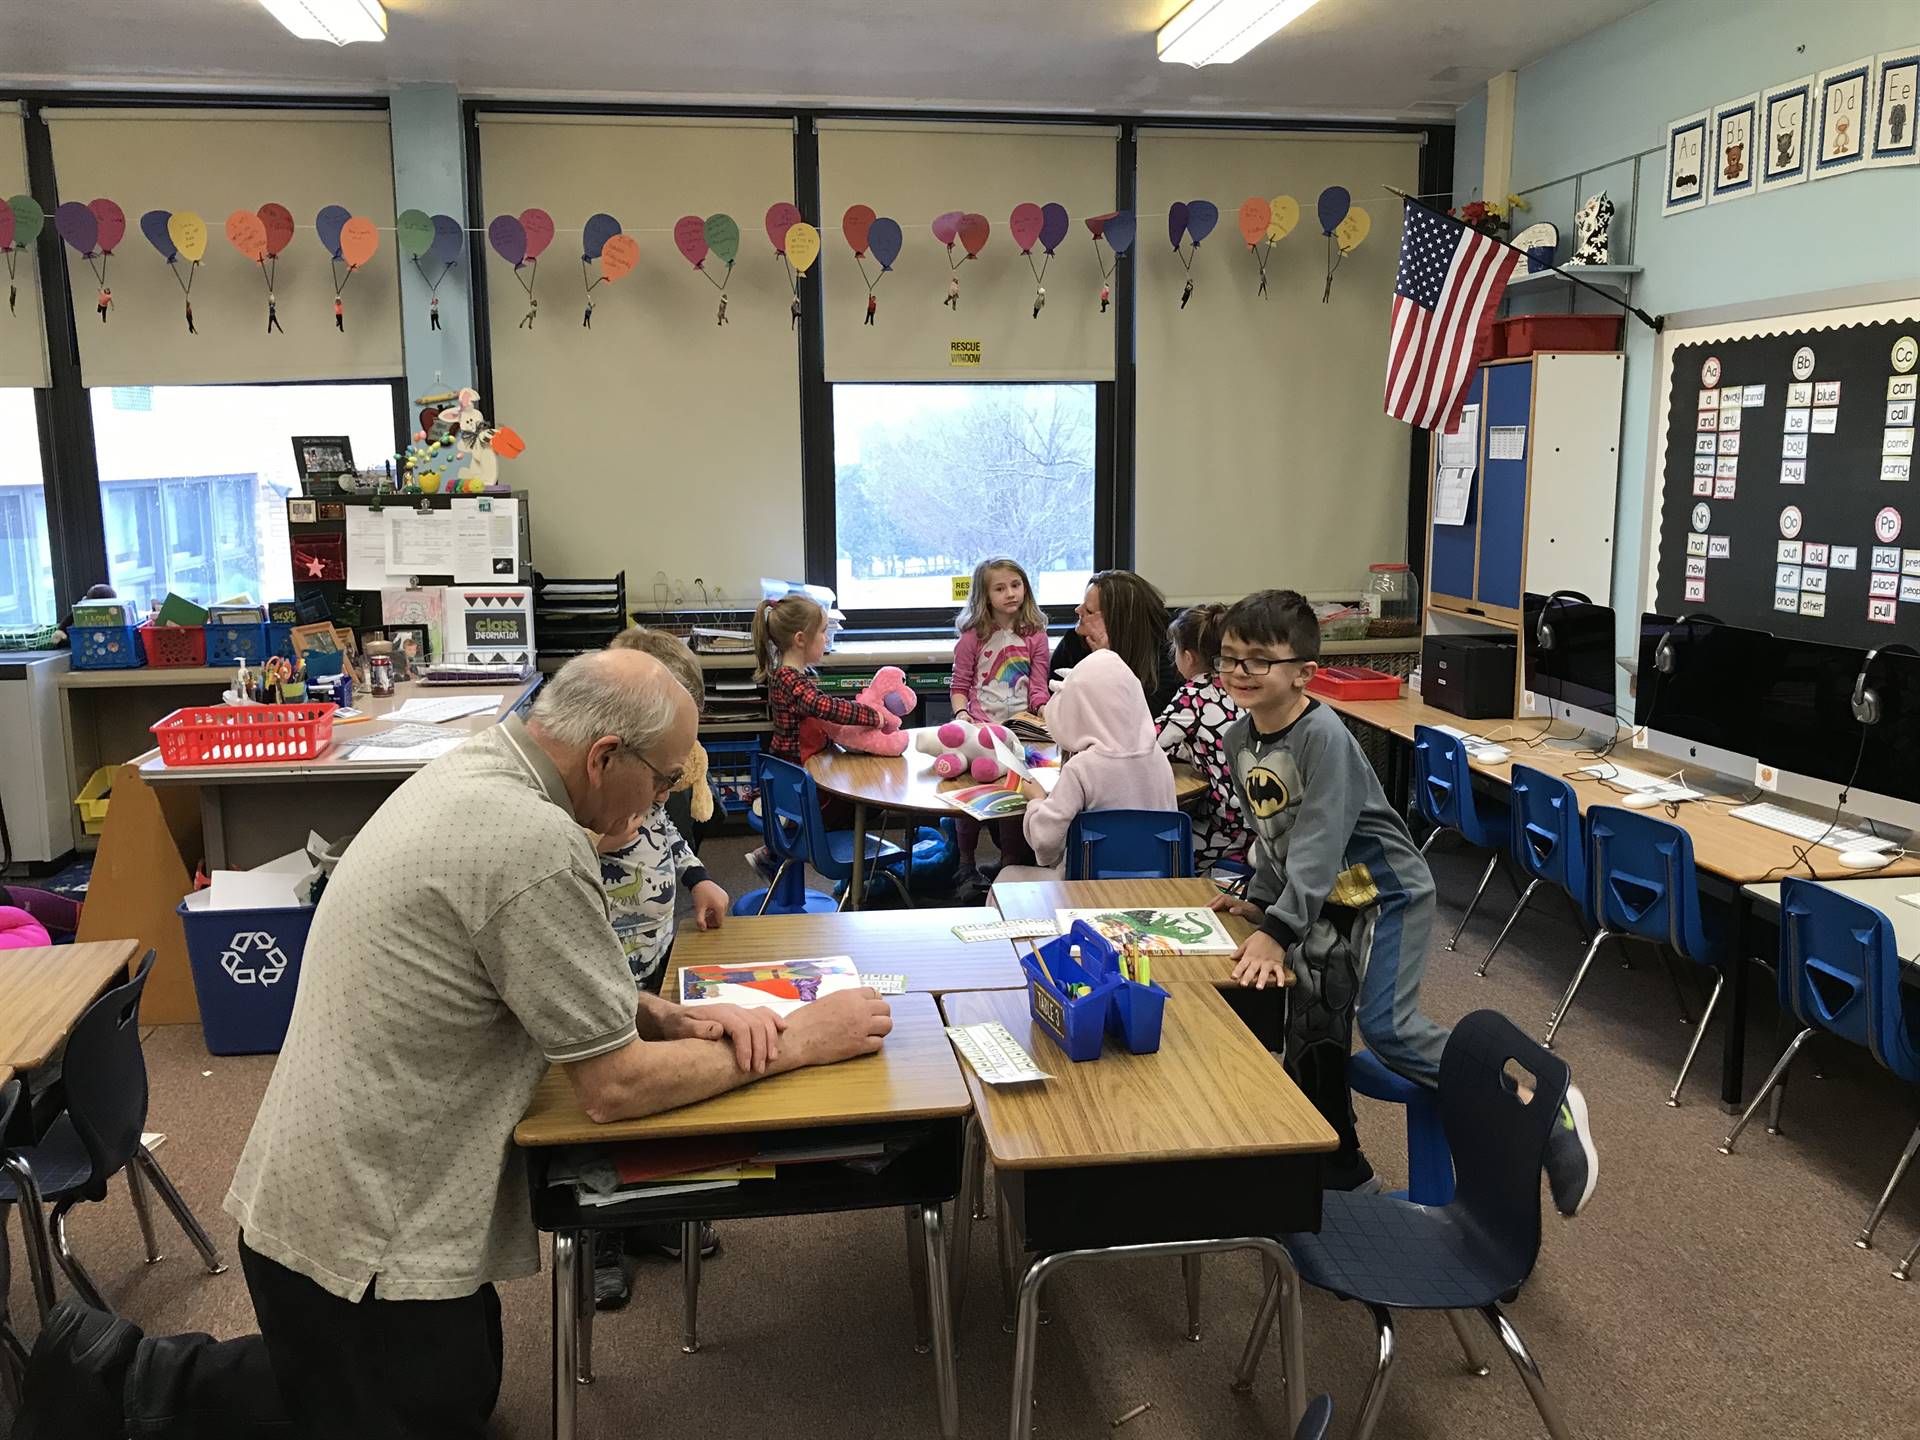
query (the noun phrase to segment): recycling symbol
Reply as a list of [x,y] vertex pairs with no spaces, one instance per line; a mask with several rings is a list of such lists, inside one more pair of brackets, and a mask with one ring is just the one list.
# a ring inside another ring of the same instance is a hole
[[232,934],[220,958],[222,969],[238,984],[274,985],[285,973],[288,959],[273,935],[264,931],[242,931]]

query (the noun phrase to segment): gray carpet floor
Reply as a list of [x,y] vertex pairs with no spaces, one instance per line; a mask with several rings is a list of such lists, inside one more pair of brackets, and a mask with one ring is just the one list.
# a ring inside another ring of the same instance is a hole
[[[1586,1215],[1568,1222],[1549,1211],[1539,1268],[1511,1311],[1578,1435],[1590,1437],[1871,1437],[1920,1434],[1909,1384],[1920,1334],[1920,1287],[1897,1284],[1888,1272],[1920,1231],[1920,1179],[1895,1198],[1872,1253],[1851,1243],[1914,1126],[1913,1096],[1860,1052],[1835,1043],[1803,1053],[1779,1137],[1753,1126],[1734,1158],[1716,1151],[1730,1121],[1717,1104],[1720,1027],[1711,1035],[1681,1109],[1663,1103],[1688,1039],[1658,956],[1643,950],[1632,970],[1603,957],[1562,1032],[1559,1046],[1589,1098],[1603,1161],[1598,1192]],[[663,1261],[638,1261],[631,1308],[598,1320],[597,1383],[580,1395],[582,1436],[783,1435],[797,1439],[938,1434],[930,1360],[911,1349],[902,1216],[892,1212],[730,1224],[702,1287],[703,1353],[679,1353],[679,1269]],[[1202,1340],[1184,1340],[1181,1279],[1174,1263],[1114,1263],[1069,1269],[1048,1291],[1052,1323],[1041,1332],[1035,1425],[1040,1436],[1106,1436],[1115,1417],[1151,1403],[1117,1433],[1129,1440],[1280,1436],[1282,1404],[1271,1354],[1252,1396],[1233,1396],[1227,1385],[1259,1296],[1258,1263],[1249,1255],[1206,1262]],[[273,1062],[208,1057],[194,1028],[162,1027],[147,1035],[152,1128],[168,1135],[157,1156],[231,1258],[235,1228],[218,1208]],[[1435,856],[1443,906],[1424,1001],[1440,1021],[1493,1006],[1537,1034],[1579,957],[1579,939],[1562,908],[1548,904],[1520,922],[1486,980],[1471,974],[1512,899],[1497,880],[1456,955],[1439,950],[1478,874],[1477,861],[1442,844]],[[71,1223],[77,1249],[118,1308],[154,1332],[205,1330],[224,1338],[253,1328],[239,1268],[209,1277],[156,1206],[166,1259],[147,1267],[123,1187],[105,1204],[82,1207]],[[1443,1318],[1411,1315],[1400,1327],[1402,1356],[1378,1435],[1413,1440],[1480,1440],[1543,1434],[1523,1389],[1487,1334],[1475,1334],[1493,1374],[1469,1377]],[[959,1355],[964,1435],[1006,1436],[1012,1337],[1002,1333],[991,1226],[976,1234]],[[508,1357],[495,1433],[529,1440],[548,1435],[548,1285],[545,1275],[502,1288]],[[1346,1435],[1374,1361],[1373,1333],[1365,1310],[1310,1292],[1306,1305],[1309,1376],[1336,1399],[1335,1435]],[[1363,1142],[1386,1178],[1404,1175],[1400,1112],[1360,1100]],[[1747,1073],[1756,1082],[1779,1047],[1769,985],[1759,975]],[[714,874],[736,894],[748,887],[743,840],[720,838],[707,848]],[[15,1230],[11,1312],[29,1339],[35,1328]]]

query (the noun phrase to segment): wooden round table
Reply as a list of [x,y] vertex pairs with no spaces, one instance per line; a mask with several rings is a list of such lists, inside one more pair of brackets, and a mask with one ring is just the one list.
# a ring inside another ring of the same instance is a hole
[[[821,791],[851,801],[853,808],[854,857],[864,857],[870,809],[913,815],[953,816],[960,813],[941,793],[975,783],[965,778],[943,779],[932,770],[936,756],[910,748],[899,757],[859,754],[830,747],[808,760],[805,767]],[[1183,807],[1205,791],[1205,781],[1187,765],[1174,765],[1176,801]],[[858,910],[864,899],[864,865],[856,861],[849,883],[848,907]],[[1053,745],[1035,745],[1028,748],[1050,757],[1058,753]]]

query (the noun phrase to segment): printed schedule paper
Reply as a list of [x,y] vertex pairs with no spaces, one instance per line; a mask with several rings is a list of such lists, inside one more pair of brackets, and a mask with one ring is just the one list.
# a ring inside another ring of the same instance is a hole
[[1032,1058],[1008,1030],[999,1022],[984,1022],[963,1026],[945,1028],[950,1040],[984,1083],[996,1085],[1041,1081],[1052,1078],[1047,1072],[1039,1070]]

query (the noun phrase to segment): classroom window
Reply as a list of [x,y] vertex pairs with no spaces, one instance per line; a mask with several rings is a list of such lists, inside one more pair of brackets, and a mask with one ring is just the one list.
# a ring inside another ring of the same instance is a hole
[[1042,605],[1078,602],[1094,566],[1096,471],[1096,388],[1095,384],[841,384],[833,386],[835,445],[836,591],[845,610],[951,608],[956,604],[954,581],[969,577],[976,562],[990,555],[1009,554],[1026,568]]
[[386,382],[345,384],[113,387],[90,392],[110,578],[118,594],[151,609],[171,591],[202,605],[244,594],[259,602],[291,595],[291,569],[284,499],[300,492],[290,439],[296,435],[348,435],[359,466],[377,466],[394,452],[394,388]]
[[56,616],[35,397],[31,388],[0,388],[0,434],[12,437],[0,457],[0,627],[36,627],[54,624]]

